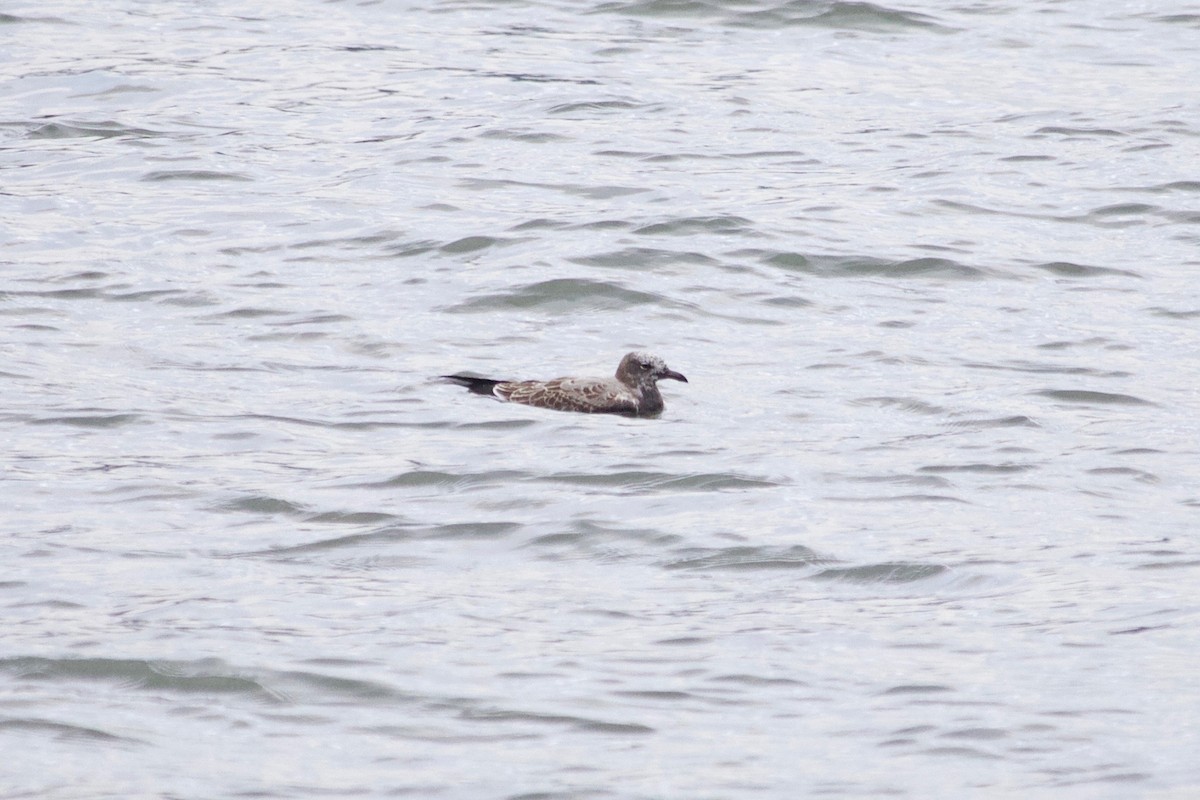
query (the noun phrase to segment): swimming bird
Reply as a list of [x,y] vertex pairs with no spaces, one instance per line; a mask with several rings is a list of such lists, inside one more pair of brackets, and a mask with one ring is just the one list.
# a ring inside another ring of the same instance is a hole
[[644,352],[631,352],[623,357],[613,377],[607,378],[563,377],[545,381],[529,380],[514,381],[476,377],[460,374],[441,376],[445,380],[467,388],[473,393],[492,396],[504,401],[557,410],[587,413],[610,413],[634,416],[658,416],[665,406],[656,382],[662,379],[671,379],[687,383],[687,377],[668,368],[661,358]]

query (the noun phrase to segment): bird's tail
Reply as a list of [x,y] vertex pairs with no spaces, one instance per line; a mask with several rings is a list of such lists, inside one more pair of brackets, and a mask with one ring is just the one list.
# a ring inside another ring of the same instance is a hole
[[456,384],[465,387],[473,393],[489,396],[494,396],[493,390],[496,385],[505,381],[492,379],[462,375],[446,375],[441,377],[442,380]]

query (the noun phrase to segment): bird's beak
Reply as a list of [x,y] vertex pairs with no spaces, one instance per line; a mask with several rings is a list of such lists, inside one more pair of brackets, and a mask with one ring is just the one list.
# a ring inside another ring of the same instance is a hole
[[680,373],[668,369],[661,377],[663,379],[673,379],[682,382],[687,383],[688,381],[686,377]]

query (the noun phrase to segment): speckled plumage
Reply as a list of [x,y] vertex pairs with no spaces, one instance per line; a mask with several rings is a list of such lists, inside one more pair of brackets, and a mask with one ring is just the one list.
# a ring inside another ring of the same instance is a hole
[[670,379],[687,382],[683,375],[669,369],[660,357],[634,351],[623,358],[612,378],[584,378],[566,377],[543,381],[530,380],[518,381],[492,379],[461,375],[441,376],[446,380],[468,388],[474,393],[489,395],[505,401],[543,408],[584,413],[611,413],[635,416],[656,416],[662,412],[664,404],[657,386],[657,380]]

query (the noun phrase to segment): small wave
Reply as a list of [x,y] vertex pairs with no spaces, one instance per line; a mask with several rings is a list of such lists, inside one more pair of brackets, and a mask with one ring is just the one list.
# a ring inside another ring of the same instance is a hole
[[950,31],[931,17],[920,13],[889,8],[871,3],[854,1],[814,3],[809,0],[798,0],[750,10],[732,10],[731,4],[700,0],[635,0],[631,2],[610,2],[599,5],[593,13],[609,13],[641,17],[715,19],[733,27],[773,29],[806,26],[865,32],[898,32],[908,30]]
[[777,487],[779,482],[727,473],[676,474],[638,471],[610,473],[561,473],[539,478],[538,481],[603,488],[621,488],[637,494],[664,491],[725,491]]
[[928,415],[941,415],[945,413],[945,409],[918,399],[909,397],[868,397],[855,399],[849,402],[855,405],[871,406],[883,408],[895,408],[907,412]]
[[508,240],[482,235],[474,235],[461,238],[443,245],[439,249],[442,253],[453,254],[461,254],[474,252],[505,244]]
[[894,562],[846,567],[833,567],[825,569],[811,577],[815,580],[824,580],[866,584],[905,584],[928,579],[946,574],[950,570],[944,565],[920,563]]
[[1034,267],[1059,276],[1077,278],[1088,278],[1114,275],[1127,277],[1140,278],[1141,276],[1134,272],[1126,270],[1067,262],[1048,262],[1050,263],[1035,264]]
[[564,278],[537,282],[513,290],[484,295],[444,309],[452,313],[467,313],[511,309],[538,309],[559,313],[575,312],[582,310],[619,310],[648,304],[671,305],[670,301],[660,295],[627,289],[615,283],[582,279],[568,279]]
[[944,465],[935,465],[920,467],[918,471],[938,474],[951,473],[1014,474],[1036,469],[1036,465],[1007,463],[1001,464],[973,463],[966,464]]
[[679,251],[657,248],[633,247],[589,256],[577,257],[569,259],[572,263],[588,266],[595,266],[609,268],[644,269],[676,264],[697,265],[716,265],[716,260],[702,254],[690,251]]
[[667,546],[680,540],[680,535],[649,528],[621,528],[586,519],[573,520],[566,530],[557,529],[553,532],[537,536],[526,543],[525,547],[542,551],[556,559],[574,553],[585,557],[600,554],[606,559],[612,559],[618,550],[628,543],[638,543],[655,547]]
[[700,233],[714,233],[724,235],[735,234],[755,235],[751,221],[743,217],[728,215],[719,216],[691,217],[679,217],[645,225],[634,230],[633,234],[644,235],[694,235]]
[[[596,200],[604,200],[647,192],[649,188],[614,185],[557,184],[538,182],[492,179],[469,178],[460,182],[466,188],[482,191],[493,190],[523,189],[528,188],[561,192],[567,195]],[[607,223],[595,223],[601,227]]]
[[[1077,366],[1067,366],[1051,363],[1042,363],[1023,360],[1005,363],[967,362],[962,365],[974,369],[998,370],[1039,374],[1080,375],[1105,378],[1120,378],[1129,377],[1131,373],[1120,371],[1109,371]],[[1042,345],[1046,349],[1054,349]]]
[[1033,393],[1051,399],[1074,404],[1099,405],[1155,405],[1154,403],[1133,395],[1085,390],[1044,390]]
[[238,173],[210,170],[161,170],[148,172],[140,178],[144,182],[193,181],[227,181],[250,182],[254,179]]
[[933,475],[914,475],[906,474],[872,475],[867,476],[830,474],[825,477],[832,482],[841,482],[867,484],[883,484],[943,489],[954,486],[948,479]]
[[812,549],[802,545],[785,547],[768,547],[744,546],[725,548],[689,548],[680,552],[681,557],[674,559],[663,564],[664,568],[671,570],[770,570],[807,569],[827,563],[832,560],[818,554]]
[[122,293],[114,292],[107,295],[104,299],[120,302],[156,301],[162,298],[179,298],[188,294],[182,289],[147,289],[145,290],[135,290]]
[[1130,135],[1122,131],[1109,128],[1076,127],[1060,126],[1046,126],[1035,130],[1035,134],[1064,136],[1073,138],[1118,137],[1124,137]]
[[19,680],[35,680],[43,682],[102,681],[138,690],[146,690],[220,695],[235,694],[248,695],[260,700],[273,701],[279,698],[255,678],[244,675],[217,659],[206,659],[190,662],[150,661],[139,659],[13,657],[0,660],[0,671],[7,672]]
[[456,424],[453,427],[460,430],[515,430],[521,428],[534,426],[538,424],[536,420],[532,419],[501,419],[503,420],[480,421],[464,422]]
[[780,251],[760,251],[761,261],[768,266],[825,277],[871,277],[976,279],[989,276],[989,272],[951,259],[930,257],[895,261],[869,256],[832,256]]
[[111,733],[97,728],[80,726],[46,719],[23,717],[25,718],[9,718],[0,720],[0,732],[10,732],[22,734],[30,733],[46,735],[62,741],[77,740],[87,740],[102,741],[107,743],[122,742],[135,743],[137,740]]
[[307,519],[311,522],[350,525],[381,524],[395,521],[399,518],[392,514],[380,512],[362,512],[331,511],[315,514]]
[[474,473],[456,473],[419,469],[398,474],[383,481],[354,484],[350,488],[384,489],[403,488],[435,488],[451,490],[458,490],[481,485],[504,484],[518,481],[530,477],[528,473],[510,470],[496,470]]
[[1153,213],[1163,211],[1159,206],[1141,203],[1121,203],[1096,208],[1091,210],[1089,214],[1094,217],[1119,216],[1137,215]]
[[526,723],[538,725],[564,726],[582,731],[618,734],[640,734],[653,733],[655,729],[641,724],[603,721],[569,715],[548,714],[504,709],[472,709],[462,711],[460,718],[468,722],[505,723]]
[[300,516],[308,513],[304,506],[285,500],[265,495],[248,495],[221,503],[214,508],[218,511],[238,512],[273,515]]
[[827,499],[834,501],[861,503],[893,503],[904,502],[927,503],[932,502],[969,504],[968,500],[948,495],[942,495],[923,493],[875,496],[866,496],[844,497],[832,496]]
[[898,10],[866,2],[835,2],[816,7],[822,10],[814,15],[814,4],[806,0],[794,0],[769,11],[746,13],[735,24],[753,27],[808,26],[877,33],[896,32],[919,30],[948,32],[952,30],[936,22],[934,18],[917,12]]
[[526,143],[541,144],[553,142],[570,141],[570,137],[548,132],[539,132],[521,131],[506,129],[491,129],[480,134],[480,138],[522,142]]
[[1015,416],[978,419],[967,419],[957,420],[947,423],[948,427],[959,429],[966,428],[993,428],[1026,427],[1037,428],[1042,426],[1028,416],[1020,415]]
[[[488,540],[505,538],[521,527],[513,522],[497,521],[490,522],[448,523],[434,526],[418,525],[392,524],[373,531],[321,538],[296,545],[230,553],[224,557],[236,559],[245,558],[290,561],[302,556],[362,548],[373,545],[391,545],[398,541],[437,540]],[[411,556],[399,556],[407,566]],[[370,559],[365,560],[359,559],[356,564],[369,563]],[[385,554],[384,558],[398,558]]]
[[925,695],[946,693],[954,691],[952,687],[939,684],[903,684],[894,686],[880,692],[882,696],[895,695]]
[[154,131],[133,127],[110,121],[90,123],[70,123],[54,122],[41,125],[28,132],[28,138],[35,139],[96,138],[96,139],[129,137],[134,138],[146,138],[162,135]]
[[612,100],[597,100],[566,103],[553,106],[548,109],[548,113],[557,115],[602,114],[635,110],[644,112],[652,110],[657,106],[628,100],[610,99]]
[[276,309],[249,307],[242,307],[222,312],[206,315],[203,319],[255,319],[274,316],[283,316],[290,312]]
[[1146,310],[1153,315],[1169,319],[1182,320],[1190,320],[1200,317],[1200,309],[1176,310],[1167,309],[1162,307],[1151,307]]
[[118,414],[95,415],[76,415],[48,417],[30,420],[28,424],[43,425],[65,425],[83,428],[97,428],[101,429],[116,428],[136,423],[142,419],[142,415],[130,413],[116,413]]

